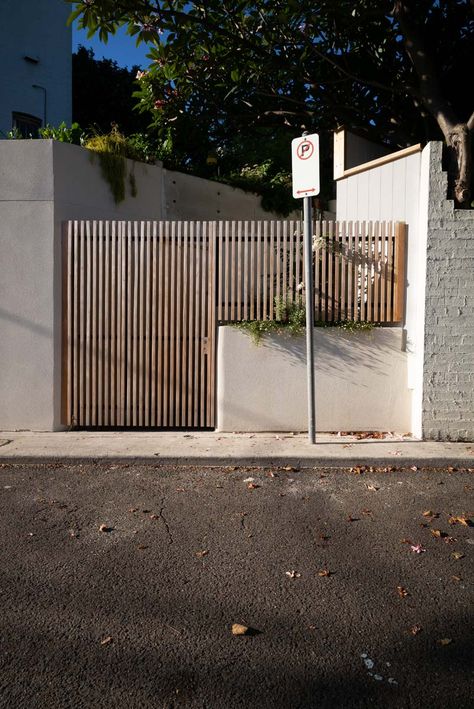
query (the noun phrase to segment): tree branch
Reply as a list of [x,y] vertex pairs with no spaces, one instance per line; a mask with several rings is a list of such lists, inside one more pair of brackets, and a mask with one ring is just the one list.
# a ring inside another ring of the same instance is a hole
[[408,0],[396,0],[393,10],[393,15],[397,20],[404,36],[405,47],[419,79],[421,98],[427,109],[437,121],[449,145],[450,142],[449,136],[458,122],[451,106],[442,93],[436,73],[434,63],[412,18],[411,8]]

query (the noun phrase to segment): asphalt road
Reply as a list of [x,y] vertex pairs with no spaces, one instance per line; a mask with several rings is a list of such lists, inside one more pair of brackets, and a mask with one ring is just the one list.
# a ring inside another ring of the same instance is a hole
[[[448,518],[473,515],[474,474],[467,472],[404,471],[351,473],[347,471],[185,468],[108,465],[0,466],[0,708],[17,709],[144,708],[199,707],[230,709],[235,707],[340,709],[370,707],[462,709],[473,706],[472,585],[474,528]],[[255,631],[249,636],[232,636],[231,624],[241,623]]]

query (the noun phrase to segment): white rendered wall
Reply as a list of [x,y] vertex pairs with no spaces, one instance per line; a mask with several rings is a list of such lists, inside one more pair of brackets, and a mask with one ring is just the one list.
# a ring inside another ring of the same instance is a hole
[[[47,92],[47,122],[56,126],[63,121],[70,124],[72,111],[71,27],[65,26],[72,7],[62,0],[2,0],[0,4],[0,65],[2,69],[0,77],[0,137],[12,129],[12,111],[22,112],[36,116],[44,122],[44,94],[42,90],[33,88],[33,83],[45,87]],[[25,61],[24,55],[39,59],[36,64]]]
[[[411,420],[411,396],[407,384],[407,358],[402,349],[402,333],[400,328],[377,328],[369,332],[348,333],[336,328],[315,328],[315,343],[316,418],[318,431],[348,431],[373,430],[409,432]],[[218,431],[307,431],[306,357],[305,338],[273,335],[264,338],[259,346],[255,345],[247,334],[234,327],[219,327],[217,369],[217,409]]]
[[425,243],[419,235],[420,223],[420,201],[422,156],[420,152],[339,180],[337,184],[337,221],[353,220],[394,221],[402,221],[408,224],[405,319],[404,324],[408,362],[408,385],[413,392],[413,404],[411,431],[416,437],[421,437],[421,419],[422,375],[419,365],[423,358],[423,307],[426,255]]

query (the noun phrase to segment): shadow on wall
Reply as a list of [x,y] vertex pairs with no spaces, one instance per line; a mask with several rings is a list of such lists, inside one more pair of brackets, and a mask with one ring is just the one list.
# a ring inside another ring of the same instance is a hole
[[[375,328],[373,330],[350,333],[338,328],[315,328],[315,358],[317,368],[324,372],[332,372],[336,371],[342,376],[353,383],[353,377],[350,370],[351,365],[374,371],[380,376],[389,377],[390,373],[387,368],[387,355],[405,357],[405,353],[402,348],[403,342],[401,329]],[[292,365],[306,365],[306,342],[305,337],[295,337],[288,334],[281,335],[266,335],[258,346],[276,351],[282,359]]]
[[52,329],[41,325],[21,316],[9,312],[0,307],[0,319],[14,324],[31,331],[36,334],[49,339],[53,338],[53,333]]

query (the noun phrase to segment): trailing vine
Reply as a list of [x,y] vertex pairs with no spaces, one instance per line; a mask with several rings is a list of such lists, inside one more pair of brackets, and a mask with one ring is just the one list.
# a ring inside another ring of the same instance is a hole
[[[135,150],[130,145],[126,137],[121,134],[116,126],[113,126],[111,132],[105,135],[96,135],[86,140],[83,146],[90,150],[92,155],[97,154],[99,159],[102,176],[109,186],[116,204],[124,201],[126,194],[127,167],[126,158],[134,160],[138,157]],[[137,194],[136,180],[134,175],[131,171],[128,176],[130,195],[135,198]]]

